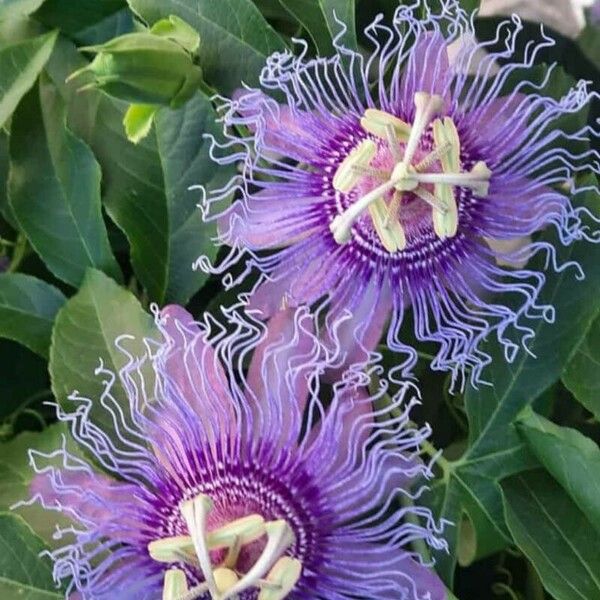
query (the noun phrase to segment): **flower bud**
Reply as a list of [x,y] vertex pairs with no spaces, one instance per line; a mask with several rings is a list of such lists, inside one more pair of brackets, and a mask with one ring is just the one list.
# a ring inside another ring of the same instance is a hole
[[93,74],[93,81],[81,89],[97,88],[112,96],[135,104],[164,105],[176,108],[191,98],[201,83],[201,69],[193,63],[191,54],[199,44],[199,36],[192,28],[176,17],[171,17],[158,23],[150,30],[138,33],[125,34],[100,45],[82,48],[81,51],[97,53],[95,59],[87,66],[71,75],[69,81],[86,73]]

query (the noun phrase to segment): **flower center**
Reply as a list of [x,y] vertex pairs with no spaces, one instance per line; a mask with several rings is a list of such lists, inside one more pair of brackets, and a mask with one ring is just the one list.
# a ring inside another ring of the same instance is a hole
[[[283,555],[294,543],[294,532],[285,520],[265,521],[262,516],[254,514],[230,522],[209,532],[207,526],[209,514],[213,509],[213,503],[210,497],[204,494],[199,495],[181,504],[180,511],[187,526],[189,535],[173,536],[152,541],[148,545],[149,554],[155,560],[162,563],[185,563],[201,571],[205,581],[189,590],[185,573],[182,569],[173,568],[166,571],[164,581],[163,600],[194,600],[208,594],[212,600],[224,600],[236,598],[243,591],[254,588],[259,589],[258,600],[280,600],[286,597],[300,578],[302,567],[300,560]],[[259,542],[262,538],[267,538],[262,551],[252,566],[244,572],[237,568],[240,552],[243,547]],[[215,565],[211,553],[225,556]]]
[[[440,96],[417,91],[414,98],[416,110],[412,126],[391,114],[375,109],[368,109],[361,120],[361,126],[367,133],[386,142],[392,159],[391,168],[379,168],[374,164],[378,151],[377,143],[370,137],[363,140],[347,155],[338,168],[333,179],[333,186],[338,192],[347,193],[356,188],[363,187],[366,179],[380,182],[333,219],[330,229],[338,245],[351,240],[351,228],[359,217],[366,211],[383,246],[391,253],[406,249],[406,236],[401,217],[403,198],[409,192],[431,206],[434,231],[440,239],[456,236],[458,228],[458,212],[455,187],[467,187],[480,197],[488,195],[491,172],[483,161],[477,162],[469,172],[462,172],[460,162],[460,142],[455,122],[449,117],[439,118],[444,102]],[[418,156],[419,145],[425,132],[431,124],[433,133],[434,147],[426,156]]]

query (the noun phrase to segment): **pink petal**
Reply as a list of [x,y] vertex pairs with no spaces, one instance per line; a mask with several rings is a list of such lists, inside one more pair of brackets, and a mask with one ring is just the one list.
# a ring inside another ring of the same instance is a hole
[[253,426],[256,434],[264,426],[277,427],[281,439],[296,442],[309,392],[309,376],[313,369],[317,348],[317,342],[314,336],[314,321],[306,310],[296,310],[292,308],[286,308],[277,312],[269,319],[265,336],[255,350],[248,370],[247,383],[255,401],[251,405]]
[[200,418],[207,433],[218,431],[218,436],[225,437],[235,423],[235,416],[227,376],[215,352],[206,339],[204,333],[191,315],[182,307],[170,304],[161,311],[162,328],[171,345],[164,364],[164,369],[185,402],[189,404]]

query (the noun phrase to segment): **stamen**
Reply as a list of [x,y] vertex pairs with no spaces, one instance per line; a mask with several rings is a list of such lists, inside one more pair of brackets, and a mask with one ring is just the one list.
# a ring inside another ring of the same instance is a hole
[[426,189],[422,187],[418,187],[412,192],[427,203],[433,208],[440,213],[445,214],[448,210],[445,204],[441,200],[431,193]]
[[202,573],[212,597],[217,598],[218,594],[205,534],[208,514],[213,508],[212,500],[206,495],[201,494],[192,500],[182,503],[180,510],[185,520],[190,534],[192,538]]
[[363,166],[368,167],[371,160],[377,153],[377,145],[372,139],[364,139],[346,156],[338,168],[332,182],[333,188],[340,192],[347,193],[357,184],[361,177],[354,170],[354,166]]
[[420,172],[432,166],[436,162],[441,159],[444,155],[450,151],[452,147],[450,143],[445,143],[438,147],[437,147],[420,161],[414,168],[415,172]]
[[367,194],[359,199],[345,210],[342,214],[337,215],[330,224],[330,228],[335,240],[339,244],[346,244],[351,238],[351,228],[354,222],[369,205],[383,196],[395,187],[397,181],[390,179]]
[[295,541],[295,537],[292,530],[286,522],[281,520],[266,523],[267,543],[262,553],[250,570],[231,588],[223,595],[222,600],[232,597],[246,589],[251,587],[255,587],[285,550],[291,546]]
[[[402,250],[406,247],[406,238],[404,230],[400,222],[396,219],[390,219],[390,210],[383,199],[380,198],[368,207],[372,222],[377,234],[385,248],[391,253]],[[398,191],[393,198],[396,198]]]
[[378,179],[382,181],[387,181],[390,177],[391,173],[382,169],[378,169],[371,167],[359,165],[354,165],[352,168],[354,172],[363,176],[366,176]]
[[[437,236],[441,239],[455,236],[458,230],[458,210],[455,192],[452,186],[442,183],[435,183],[435,195],[443,204],[446,210],[442,213],[434,210],[432,216],[433,226]],[[434,141],[437,147],[449,146],[450,150],[441,157],[442,170],[446,173],[460,172],[460,139],[455,125],[452,119],[445,118],[434,121],[433,128]]]
[[392,155],[393,159],[397,162],[401,160],[402,156],[401,149],[398,142],[394,127],[388,123],[385,128],[388,145]]
[[376,109],[367,109],[360,121],[361,126],[365,131],[374,135],[386,141],[388,134],[387,132],[388,126],[392,128],[396,139],[404,142],[407,141],[411,130],[411,126],[400,119],[384,111]]
[[232,570],[228,568],[221,568],[214,569],[214,575],[218,591],[222,594],[226,593],[238,583],[239,579],[238,575]]
[[181,562],[197,566],[199,565],[194,546],[191,536],[173,536],[152,541],[148,545],[148,551],[152,559],[158,562],[166,563]]
[[188,588],[186,576],[182,570],[174,568],[175,569],[170,569],[165,572],[164,581],[162,600],[178,600],[188,592]]
[[302,570],[302,563],[298,560],[287,556],[279,559],[268,575],[266,579],[258,582],[261,589],[257,600],[283,600],[294,587],[300,578]]

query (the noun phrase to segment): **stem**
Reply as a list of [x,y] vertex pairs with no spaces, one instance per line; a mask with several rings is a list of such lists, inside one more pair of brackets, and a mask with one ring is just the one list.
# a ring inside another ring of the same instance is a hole
[[28,252],[28,242],[26,236],[22,233],[20,233],[16,241],[11,262],[7,270],[8,273],[15,273],[19,268],[22,262],[26,256]]
[[538,574],[530,562],[529,561],[527,567],[528,571],[527,582],[527,587],[530,594],[531,600],[545,600],[545,594],[544,589],[542,583]]
[[[423,560],[423,562],[428,564],[432,563],[432,557],[428,546],[424,539],[419,538],[412,540],[411,544],[414,550],[420,555]],[[420,527],[422,526],[417,515],[410,511],[407,511],[405,518],[407,522]],[[408,495],[401,495],[400,501],[403,507],[408,508],[414,507],[414,502]]]

